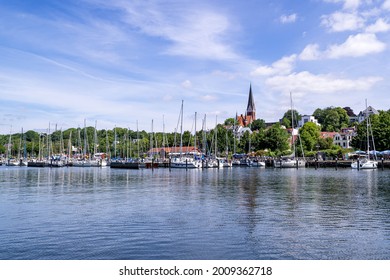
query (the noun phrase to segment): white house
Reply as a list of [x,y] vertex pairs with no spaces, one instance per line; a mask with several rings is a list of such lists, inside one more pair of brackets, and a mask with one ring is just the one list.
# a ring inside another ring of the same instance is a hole
[[300,118],[302,119],[298,121],[298,128],[304,127],[303,126],[304,124],[308,122],[311,122],[319,126],[321,125],[319,124],[317,119],[314,116],[310,115],[304,115]]
[[367,115],[369,116],[374,115],[378,115],[379,113],[376,109],[371,106],[368,106],[367,109],[364,110],[359,113],[357,117],[358,122],[361,123],[363,121],[365,121]]
[[352,133],[337,133],[334,135],[333,142],[334,144],[339,146],[343,148],[351,148],[351,143],[353,135]]

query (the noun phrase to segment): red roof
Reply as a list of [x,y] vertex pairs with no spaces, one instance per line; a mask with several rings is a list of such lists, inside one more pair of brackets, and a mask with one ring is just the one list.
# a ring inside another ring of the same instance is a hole
[[320,132],[320,137],[323,138],[331,138],[333,139],[336,134],[340,134],[337,132]]
[[153,148],[148,151],[148,153],[151,153],[156,154],[161,152],[170,153],[180,153],[180,151],[183,153],[199,153],[200,151],[199,149],[194,147],[195,146],[185,146],[183,147],[165,147]]

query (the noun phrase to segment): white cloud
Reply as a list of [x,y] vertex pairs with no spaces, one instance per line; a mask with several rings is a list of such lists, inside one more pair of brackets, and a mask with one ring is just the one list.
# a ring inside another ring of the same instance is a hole
[[192,87],[192,85],[191,81],[187,80],[186,80],[181,83],[182,87],[187,88],[187,89]]
[[320,93],[324,94],[345,91],[361,91],[368,90],[382,79],[378,77],[366,77],[355,80],[338,78],[333,75],[314,75],[304,70],[303,72],[295,73],[285,76],[275,76],[267,79],[266,84],[276,91],[287,92],[292,91],[310,93]]
[[251,74],[253,76],[260,76],[281,75],[285,75],[291,73],[294,67],[294,64],[297,58],[297,57],[294,53],[294,55],[284,57],[279,60],[275,62],[270,66],[261,66],[255,69]]
[[387,0],[383,3],[382,8],[386,10],[390,10],[390,0]]
[[218,13],[211,10],[193,9],[185,5],[178,4],[174,6],[165,5],[162,3],[150,3],[147,1],[141,1],[136,3],[118,2],[110,2],[102,4],[109,6],[118,8],[125,11],[125,22],[130,25],[138,28],[141,32],[151,36],[159,37],[168,41],[172,45],[167,45],[165,53],[171,55],[187,56],[217,60],[230,59],[236,59],[239,57],[230,47],[227,43],[227,39],[232,35],[227,33],[232,27],[228,17],[219,12]]
[[206,95],[199,97],[204,101],[213,101],[217,100],[217,97],[213,95]]
[[359,33],[361,34],[353,35],[349,36],[347,40],[343,44],[339,45],[334,45],[330,46],[326,52],[326,57],[330,58],[351,57],[359,57],[364,56],[371,53],[380,53],[386,49],[386,44],[378,40],[375,34],[367,33]]
[[320,58],[321,57],[321,53],[319,50],[319,45],[317,44],[310,44],[305,47],[305,48],[301,53],[299,56],[299,59],[302,60],[316,60]]
[[384,19],[380,18],[375,22],[375,23],[371,25],[366,28],[366,32],[371,33],[386,32],[390,30],[390,24],[385,21]]
[[293,13],[295,14],[287,15],[282,15],[280,18],[281,23],[285,24],[286,23],[292,23],[296,21],[297,19],[297,14]]
[[334,32],[349,31],[357,30],[363,27],[364,27],[365,20],[357,14],[353,13],[336,12],[330,15],[322,16],[322,20],[321,22],[323,26],[327,27],[330,31]]
[[336,3],[344,3],[343,8],[347,10],[353,10],[357,9],[360,5],[361,4],[361,0],[325,0],[325,2]]

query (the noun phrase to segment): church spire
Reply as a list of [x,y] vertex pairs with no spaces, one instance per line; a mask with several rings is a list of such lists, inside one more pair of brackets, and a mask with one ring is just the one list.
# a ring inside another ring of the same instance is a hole
[[250,83],[249,95],[247,108],[246,113],[246,115],[251,117],[252,121],[256,119],[256,112],[255,105],[252,92],[251,84]]

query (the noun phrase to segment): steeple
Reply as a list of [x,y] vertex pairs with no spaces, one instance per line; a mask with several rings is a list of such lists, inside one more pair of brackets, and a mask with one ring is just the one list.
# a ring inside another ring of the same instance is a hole
[[246,115],[251,117],[251,122],[255,120],[256,118],[256,112],[255,105],[252,93],[251,84],[250,85],[249,94],[248,103],[246,111]]

